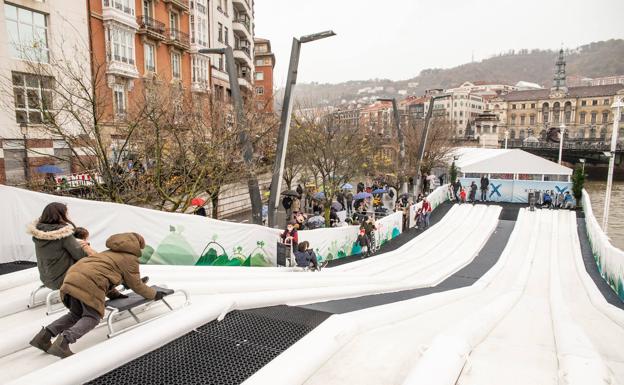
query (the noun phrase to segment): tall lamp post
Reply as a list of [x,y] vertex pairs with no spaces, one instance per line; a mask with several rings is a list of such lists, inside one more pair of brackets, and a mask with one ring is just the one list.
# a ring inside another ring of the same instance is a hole
[[408,184],[406,179],[405,166],[406,166],[405,159],[406,150],[405,149],[405,140],[403,132],[401,126],[400,121],[400,117],[396,98],[377,98],[378,101],[392,102],[393,113],[393,117],[397,134],[399,142],[399,159],[400,165],[399,169],[401,185],[401,193],[408,193]]
[[580,158],[579,160],[582,165],[582,174],[584,174],[584,172],[586,160],[585,158]]
[[26,183],[28,183],[30,178],[30,171],[28,155],[28,147],[27,140],[28,130],[28,126],[25,122],[21,122],[23,123],[20,123],[20,131],[22,135],[24,143],[24,175]]
[[268,223],[269,227],[275,227],[278,204],[278,199],[281,189],[281,185],[288,142],[288,138],[292,111],[292,95],[293,89],[296,83],[300,53],[301,48],[301,44],[333,36],[336,36],[332,30],[303,36],[298,39],[293,37],[288,72],[283,101],[276,153],[272,177],[268,208]]
[[505,134],[504,149],[507,149],[508,147],[508,145],[509,131],[507,130],[506,129]]
[[433,112],[435,100],[441,98],[446,97],[446,95],[439,96],[432,95],[429,104],[428,110],[425,119],[423,131],[420,142],[419,146],[417,168],[416,181],[414,189],[414,197],[417,197],[421,190],[421,171],[422,161],[424,157],[430,122]]
[[224,54],[226,59],[226,67],[227,69],[237,125],[240,131],[239,136],[239,143],[243,149],[243,159],[248,172],[247,179],[252,209],[252,223],[257,224],[262,224],[262,202],[257,178],[253,166],[253,147],[246,124],[243,109],[243,103],[238,80],[238,73],[235,64],[232,47],[229,46],[224,48],[201,49],[197,52],[205,54]]
[[609,165],[607,185],[606,193],[604,202],[603,219],[603,225],[602,225],[604,233],[607,234],[608,230],[608,224],[609,210],[612,187],[614,167],[615,157],[617,148],[617,144],[621,110],[624,105],[624,100],[616,96],[613,106],[612,107],[615,111],[612,131],[611,146]]
[[562,156],[563,142],[565,134],[566,127],[564,123],[562,123],[560,127],[560,140],[559,147],[558,160],[558,164],[561,165],[562,160]]

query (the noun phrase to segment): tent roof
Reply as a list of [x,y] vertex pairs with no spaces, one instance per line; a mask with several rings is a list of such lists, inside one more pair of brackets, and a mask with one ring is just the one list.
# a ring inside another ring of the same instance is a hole
[[460,148],[455,151],[454,155],[458,157],[456,164],[459,169],[465,173],[514,173],[537,174],[572,175],[572,169],[560,165],[556,163],[524,151],[517,149],[492,149],[470,148]]

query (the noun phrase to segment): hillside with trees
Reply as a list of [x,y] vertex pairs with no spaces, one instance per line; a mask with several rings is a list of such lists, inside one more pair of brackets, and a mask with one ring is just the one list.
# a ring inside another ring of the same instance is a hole
[[[447,69],[436,68],[422,70],[419,75],[413,78],[399,81],[384,79],[376,79],[344,82],[337,84],[321,84],[317,83],[297,84],[295,97],[299,102],[307,105],[316,104],[335,105],[345,101],[357,100],[365,96],[373,97],[398,96],[398,90],[406,90],[409,95],[422,95],[426,89],[455,87],[466,81],[477,81],[500,82],[512,84],[522,80],[537,83],[545,87],[551,85],[558,50],[523,49],[518,51],[511,50],[478,62],[474,62]],[[624,39],[613,39],[607,41],[595,42],[572,49],[566,50],[567,74],[588,77],[597,77],[624,74]],[[358,90],[383,87],[383,91],[358,94]],[[281,89],[276,95],[276,104],[280,107],[283,93]]]

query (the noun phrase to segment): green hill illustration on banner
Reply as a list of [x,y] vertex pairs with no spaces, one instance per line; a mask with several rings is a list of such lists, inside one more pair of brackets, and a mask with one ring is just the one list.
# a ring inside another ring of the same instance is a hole
[[155,250],[152,245],[146,245],[139,260],[141,264],[178,265],[213,266],[252,266],[263,267],[272,266],[264,247],[264,242],[259,241],[256,246],[249,255],[243,254],[243,247],[239,246],[234,247],[229,255],[217,241],[218,235],[213,235],[212,239],[206,246],[200,256],[195,252],[192,247],[183,234],[184,226],[175,226],[169,225],[169,233],[158,245]]

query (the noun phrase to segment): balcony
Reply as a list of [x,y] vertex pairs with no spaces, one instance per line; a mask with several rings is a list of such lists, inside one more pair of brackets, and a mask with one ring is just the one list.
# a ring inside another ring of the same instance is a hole
[[234,0],[232,1],[233,7],[246,12],[250,14],[251,14],[251,8],[249,4],[248,0]]
[[248,19],[244,19],[240,18],[242,19],[235,19],[233,22],[232,26],[234,33],[241,33],[246,39],[250,39],[251,37],[250,21]]
[[248,77],[239,77],[238,79],[239,85],[241,88],[245,88],[251,91],[253,88],[251,83],[251,79]]
[[103,0],[102,17],[103,21],[111,20],[119,22],[128,26],[134,29],[138,29],[138,27],[135,16],[135,12],[134,8],[124,6],[120,0]]
[[154,19],[148,16],[138,16],[137,21],[139,28],[138,33],[143,34],[154,39],[161,40],[165,40],[165,30],[166,32],[165,24]]
[[166,39],[165,43],[176,47],[183,50],[190,50],[190,42],[189,35],[183,32],[176,29],[168,29],[166,35]]
[[241,61],[250,67],[252,66],[251,59],[250,51],[249,47],[243,46],[239,47],[236,47],[233,52],[235,60]]
[[183,11],[188,12],[189,10],[189,1],[187,0],[163,0],[164,3]]
[[206,79],[206,81],[198,81],[192,82],[191,89],[192,92],[205,93],[210,91],[210,88],[209,83]]
[[138,78],[139,74],[133,59],[128,60],[124,58],[117,56],[111,56],[108,61],[106,71],[107,75],[115,75],[128,78]]

